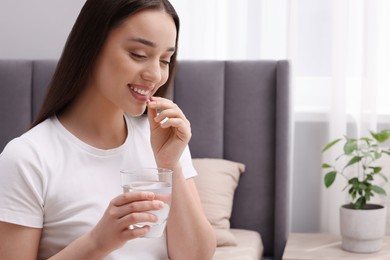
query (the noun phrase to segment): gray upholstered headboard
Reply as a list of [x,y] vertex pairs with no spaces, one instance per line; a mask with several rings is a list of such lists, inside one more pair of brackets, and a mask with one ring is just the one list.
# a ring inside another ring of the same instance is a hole
[[[265,255],[280,260],[288,236],[289,204],[289,99],[289,65],[287,61],[179,61],[174,87],[174,98],[190,120],[193,134],[190,144],[191,151],[194,158],[206,157],[227,159],[244,163],[247,170],[242,176],[235,195],[232,217],[232,227],[255,230],[261,233],[265,249]],[[56,61],[15,61],[0,60],[0,152],[11,138],[19,135],[26,130],[40,106],[47,86],[55,67]]]

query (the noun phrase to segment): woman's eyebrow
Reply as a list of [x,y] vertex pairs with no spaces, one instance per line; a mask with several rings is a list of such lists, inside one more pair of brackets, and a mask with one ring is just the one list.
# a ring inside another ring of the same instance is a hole
[[[150,47],[156,48],[157,46],[157,44],[146,39],[142,38],[131,38],[128,40],[135,42],[137,42]],[[175,52],[176,48],[174,47],[170,47],[166,50],[170,52]]]

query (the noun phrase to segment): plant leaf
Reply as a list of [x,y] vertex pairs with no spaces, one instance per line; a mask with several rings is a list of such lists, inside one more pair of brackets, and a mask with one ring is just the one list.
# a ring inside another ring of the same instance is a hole
[[359,182],[358,178],[356,177],[352,178],[347,182],[350,184],[355,185],[356,183],[356,186]]
[[388,182],[388,179],[384,174],[380,173],[379,175],[387,182]]
[[371,131],[370,132],[374,139],[376,140],[380,143],[382,143],[386,141],[390,138],[390,130],[382,130],[381,132],[377,133],[375,133]]
[[323,163],[321,167],[324,169],[329,168],[333,167],[332,166],[326,163],[324,163],[324,165]]
[[380,172],[381,172],[382,168],[380,167],[369,167],[373,169],[373,173],[376,174]]
[[374,155],[375,160],[377,160],[381,158],[381,156],[382,156],[380,152],[376,151],[375,150]]
[[386,195],[386,191],[382,188],[376,185],[373,185],[372,188],[373,191],[378,194],[382,195]]
[[336,171],[333,171],[329,172],[325,175],[324,179],[324,183],[326,187],[327,188],[328,188],[332,185],[335,180],[337,172]]
[[344,146],[344,153],[347,155],[349,155],[353,153],[357,148],[357,144],[356,140],[350,139],[348,139]]
[[344,168],[345,168],[360,161],[361,161],[362,157],[358,156],[354,156],[348,163]]
[[371,194],[366,192],[364,196],[367,202],[368,201],[370,200],[372,195]]
[[363,183],[359,183],[358,188],[359,192],[361,189],[362,191],[366,189],[366,185]]
[[337,143],[343,139],[341,138],[334,140],[326,145],[322,150],[321,153],[325,152],[327,150]]
[[353,204],[354,208],[356,209],[360,209],[364,208],[364,207],[366,204],[366,200],[364,196],[362,197],[361,197],[354,203]]

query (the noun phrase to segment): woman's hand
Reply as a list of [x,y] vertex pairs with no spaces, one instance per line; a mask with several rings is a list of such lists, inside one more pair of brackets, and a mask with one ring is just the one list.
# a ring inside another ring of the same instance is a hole
[[150,192],[125,192],[112,200],[110,203],[103,216],[98,223],[90,233],[90,236],[97,249],[107,254],[116,249],[120,248],[129,240],[145,236],[149,231],[150,226],[137,227],[132,225],[142,222],[158,222],[157,216],[147,211],[162,209],[164,202],[155,199],[155,195]]
[[[191,130],[190,123],[177,105],[170,100],[159,97],[152,97],[150,102],[148,104],[148,117],[151,129],[151,144],[158,167],[173,168],[177,166],[180,158],[191,137]],[[159,113],[156,111],[162,111]]]

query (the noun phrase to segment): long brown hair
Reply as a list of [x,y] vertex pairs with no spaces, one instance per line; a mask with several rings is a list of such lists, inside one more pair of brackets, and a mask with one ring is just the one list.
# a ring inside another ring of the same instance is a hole
[[71,31],[59,60],[40,111],[31,126],[33,127],[48,118],[65,110],[84,89],[99,54],[110,31],[119,25],[126,18],[140,11],[147,9],[157,9],[162,10],[169,14],[173,19],[175,24],[177,33],[176,44],[176,50],[174,54],[171,58],[169,70],[169,77],[166,83],[157,91],[156,95],[163,96],[167,90],[172,80],[175,68],[176,62],[179,28],[179,18],[175,10],[168,0],[87,0],[82,9]]

